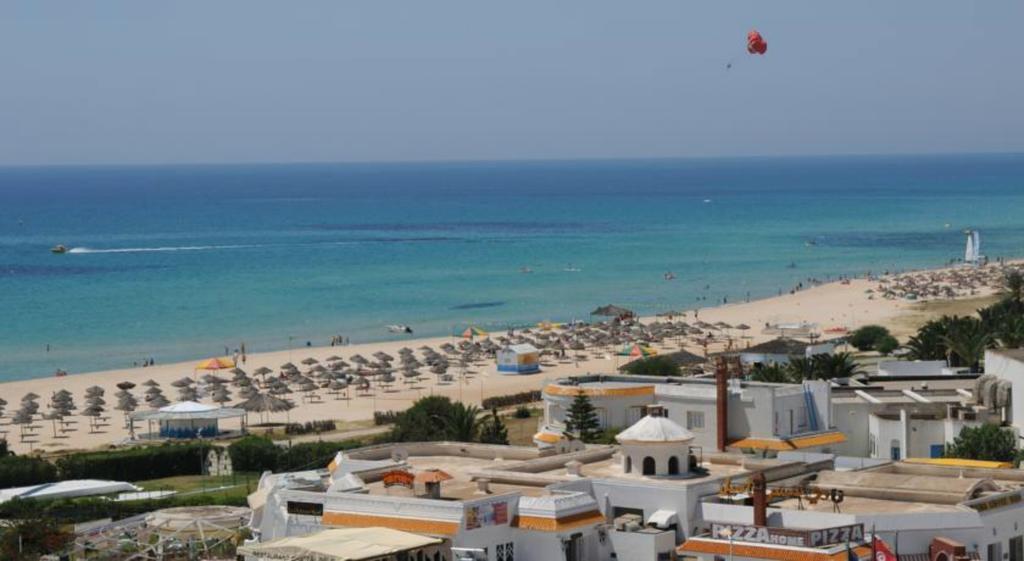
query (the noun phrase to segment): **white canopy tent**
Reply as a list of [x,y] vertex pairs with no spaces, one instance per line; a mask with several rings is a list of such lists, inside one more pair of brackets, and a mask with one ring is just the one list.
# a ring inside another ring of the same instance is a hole
[[227,408],[204,404],[193,401],[184,401],[151,411],[141,411],[133,413],[130,417],[133,422],[141,420],[159,422],[161,437],[172,438],[191,438],[216,436],[219,432],[218,420],[232,418],[244,418],[246,414],[245,410],[237,408]]
[[104,480],[85,479],[81,480],[71,480],[28,486],[0,489],[0,503],[6,502],[15,498],[51,499],[101,495],[130,491],[141,491],[139,487],[126,482]]

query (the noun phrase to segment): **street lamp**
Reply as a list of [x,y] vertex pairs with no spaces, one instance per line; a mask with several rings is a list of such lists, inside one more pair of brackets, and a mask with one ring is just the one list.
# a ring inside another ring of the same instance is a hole
[[734,533],[732,528],[725,528],[719,531],[719,535],[727,537],[729,544],[729,561],[733,561],[733,545]]

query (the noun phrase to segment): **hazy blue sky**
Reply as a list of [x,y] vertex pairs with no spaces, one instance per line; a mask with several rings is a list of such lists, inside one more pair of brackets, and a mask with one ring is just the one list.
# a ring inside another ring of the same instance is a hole
[[[147,1],[8,2],[0,20],[0,164],[320,161],[692,156],[1024,150],[1024,58],[1021,54],[1024,3],[1019,0],[748,1],[643,0],[395,1]],[[766,57],[745,55],[745,34],[755,26],[770,43]]]

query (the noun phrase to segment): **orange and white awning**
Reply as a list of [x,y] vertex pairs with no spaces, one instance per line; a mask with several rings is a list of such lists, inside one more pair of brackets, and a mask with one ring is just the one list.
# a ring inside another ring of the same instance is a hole
[[759,450],[784,451],[801,450],[816,447],[842,443],[847,440],[845,435],[839,431],[824,432],[785,438],[762,438],[750,437],[732,442],[728,447],[737,448],[743,448]]

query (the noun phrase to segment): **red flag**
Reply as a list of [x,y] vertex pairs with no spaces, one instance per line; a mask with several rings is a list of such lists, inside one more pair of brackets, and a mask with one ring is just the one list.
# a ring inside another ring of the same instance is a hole
[[892,551],[886,543],[881,538],[877,537],[873,537],[873,548],[875,555],[875,559],[872,561],[898,561],[898,557]]

